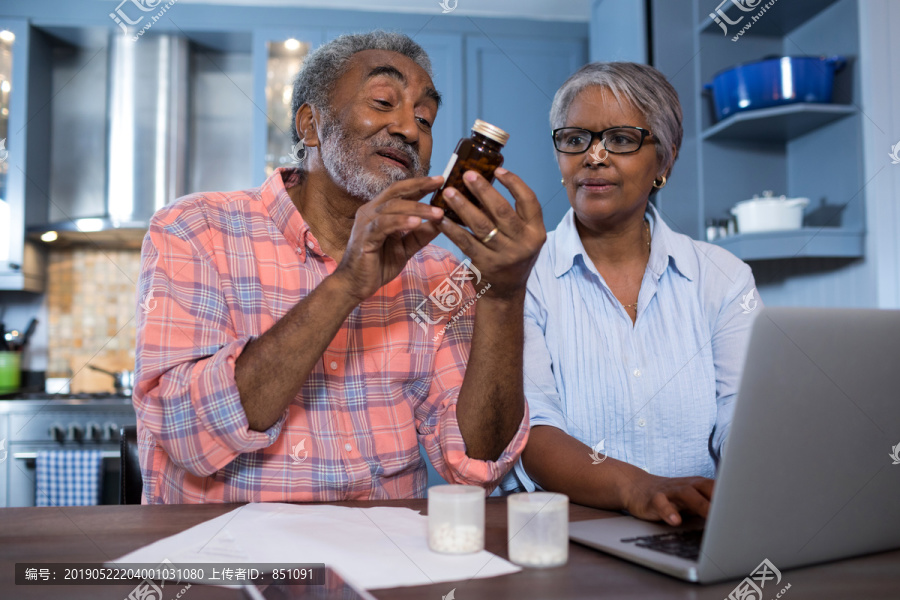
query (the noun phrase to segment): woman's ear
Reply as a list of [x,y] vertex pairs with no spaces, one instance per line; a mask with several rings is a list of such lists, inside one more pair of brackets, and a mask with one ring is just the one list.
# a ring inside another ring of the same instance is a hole
[[317,147],[321,144],[318,135],[318,130],[316,124],[316,111],[310,104],[305,103],[297,110],[295,125],[300,139],[306,147]]
[[671,161],[661,174],[667,178],[670,176],[674,163],[677,158],[678,154],[678,148],[673,144],[671,149],[672,155]]

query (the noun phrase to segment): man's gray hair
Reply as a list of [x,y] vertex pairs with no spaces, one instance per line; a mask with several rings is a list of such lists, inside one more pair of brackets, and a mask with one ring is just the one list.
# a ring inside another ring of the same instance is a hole
[[329,112],[330,96],[336,82],[346,71],[349,60],[355,53],[366,50],[384,50],[396,52],[411,59],[433,77],[430,59],[422,47],[405,34],[377,30],[367,33],[342,35],[318,48],[305,58],[301,69],[294,80],[291,107],[291,128],[292,144],[296,145],[300,140],[296,127],[296,113],[304,103],[308,103],[327,113]]
[[[654,136],[658,139],[656,150],[664,171],[671,167],[675,159],[672,147],[680,149],[683,136],[682,111],[677,92],[662,73],[651,66],[630,62],[594,62],[584,66],[568,78],[555,94],[550,113],[551,129],[564,128],[570,106],[579,93],[588,87],[597,86],[609,89],[620,103],[626,101],[642,113]],[[633,125],[627,122],[620,125]]]

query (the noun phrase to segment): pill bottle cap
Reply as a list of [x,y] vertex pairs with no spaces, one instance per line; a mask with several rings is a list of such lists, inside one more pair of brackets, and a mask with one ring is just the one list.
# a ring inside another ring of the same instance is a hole
[[502,145],[505,145],[509,138],[509,134],[503,130],[479,119],[476,119],[471,131],[479,133],[497,142]]

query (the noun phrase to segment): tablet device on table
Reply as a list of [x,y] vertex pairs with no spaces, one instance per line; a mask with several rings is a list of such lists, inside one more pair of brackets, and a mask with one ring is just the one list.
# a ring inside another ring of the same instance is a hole
[[299,584],[290,585],[284,584],[275,584],[259,586],[248,586],[243,589],[247,600],[376,600],[371,594],[349,582],[336,571],[329,567],[325,567],[324,584],[316,585],[307,584],[303,585]]

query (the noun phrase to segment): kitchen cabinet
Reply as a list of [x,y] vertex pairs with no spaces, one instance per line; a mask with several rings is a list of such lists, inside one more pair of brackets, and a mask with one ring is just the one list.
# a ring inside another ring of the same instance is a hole
[[630,0],[625,2],[614,0],[591,0],[590,25],[590,61],[625,61],[643,63],[648,62],[650,28],[648,26],[650,3],[645,0]]
[[[466,50],[467,97],[465,122],[469,127],[477,117],[499,126],[511,135],[503,152],[505,159],[504,166],[522,177],[535,193],[542,206],[545,225],[548,230],[554,230],[570,207],[565,189],[562,185],[550,135],[549,111],[556,91],[570,75],[586,62],[585,44],[579,40],[570,41],[548,40],[535,37],[527,39],[502,36],[472,36],[467,39]],[[498,188],[511,200],[510,195],[498,184]]]
[[186,32],[190,42],[190,95],[188,148],[189,162],[186,192],[241,189],[251,186],[253,171],[251,159],[251,144],[254,128],[253,115],[256,109],[250,99],[253,95],[254,75],[251,47],[252,37],[249,32],[237,34],[219,31],[193,31]]
[[[732,3],[722,3],[726,33],[710,15],[720,6],[717,0],[697,0],[679,4],[653,0],[654,61],[678,90],[684,112],[685,139],[669,185],[659,194],[658,203],[663,215],[684,233],[700,240],[707,219],[726,219],[733,204],[769,190],[792,197],[809,197],[804,226],[798,231],[739,234],[714,242],[747,261],[806,258],[855,259],[865,255],[865,197],[862,156],[862,114],[860,103],[858,0],[808,0],[802,3],[778,2],[752,22],[764,3],[745,13]],[[813,56],[844,56],[848,65],[836,74],[833,104],[795,104],[738,113],[715,123],[711,98],[702,89],[722,69],[776,55]],[[763,271],[777,267],[769,263],[753,266]],[[751,27],[733,42],[739,30],[750,23]]]
[[[46,91],[46,82],[38,76],[30,77],[32,63],[41,59],[41,55],[29,53],[30,29],[26,20],[0,18],[0,137],[3,141],[3,147],[0,151],[0,290],[12,290],[38,292],[43,290],[43,256],[39,248],[25,241],[25,225],[32,212],[29,197],[40,193],[37,183],[26,178],[27,164],[41,161],[31,147],[39,139],[48,135],[47,125],[39,120],[30,124],[29,107],[34,107]],[[40,166],[34,170],[39,175]]]
[[[253,104],[258,108],[253,112],[252,164],[252,185],[258,185],[277,167],[290,166],[292,158],[291,153],[290,117],[291,91],[294,73],[289,76],[289,70],[299,66],[307,55],[321,45],[324,33],[319,29],[282,27],[278,28],[257,28],[252,35]],[[296,40],[299,46],[295,49],[284,45],[287,40]]]
[[[547,139],[549,107],[557,87],[587,59],[588,24],[584,23],[537,21],[514,18],[476,18],[443,15],[437,5],[433,14],[408,14],[288,7],[268,7],[264,10],[249,6],[178,4],[171,12],[172,19],[156,21],[146,35],[168,34],[185,35],[192,41],[191,131],[189,153],[188,193],[212,189],[234,189],[262,184],[267,172],[285,159],[285,142],[274,142],[278,134],[288,135],[288,123],[266,95],[271,45],[293,38],[310,50],[342,33],[382,29],[405,32],[427,49],[433,62],[436,84],[445,98],[434,130],[433,173],[441,172],[458,139],[467,134],[474,118],[493,119],[510,131],[512,137],[506,151],[506,167],[522,175],[546,206],[545,223],[553,229],[568,207],[559,180]],[[117,30],[117,26],[107,13],[82,11],[65,2],[51,2],[54,9],[37,11],[29,1],[11,0],[4,7],[4,13],[14,15],[22,32],[46,40],[31,49],[34,56],[15,59],[39,64],[32,77],[45,80],[37,102],[29,102],[38,111],[51,112],[55,60],[52,54],[59,46],[79,47],[79,41]],[[53,174],[46,161],[30,163],[20,179],[43,183],[33,189],[34,209],[46,223],[48,210],[54,211],[47,184]],[[45,157],[61,150],[55,138],[50,144],[50,118],[31,120],[25,128],[24,106],[20,106],[19,129],[36,138],[35,146]],[[95,161],[107,153],[105,146],[100,150],[83,153],[85,160]],[[15,233],[34,222],[25,218],[15,223]],[[96,60],[105,65],[102,53]]]
[[432,128],[432,174],[442,174],[459,139],[468,134],[474,120],[467,122],[468,117],[464,115],[466,108],[466,100],[461,91],[465,90],[463,47],[466,39],[461,36],[442,33],[428,33],[417,36],[416,41],[426,50],[431,60],[435,87],[442,92],[442,104]]
[[[432,174],[441,174],[459,138],[467,136],[475,119],[483,119],[509,132],[510,141],[504,150],[504,166],[520,175],[536,193],[544,208],[544,221],[548,230],[555,228],[569,207],[558,173],[549,136],[549,112],[553,96],[565,79],[587,61],[587,27],[582,24],[554,24],[511,27],[509,20],[431,19],[405,15],[379,16],[364,27],[357,27],[351,17],[346,27],[311,28],[308,22],[301,28],[264,28],[254,31],[254,102],[259,107],[267,107],[267,111],[257,110],[254,117],[254,186],[262,181],[274,167],[286,164],[290,124],[280,107],[273,108],[276,93],[269,84],[268,76],[272,70],[273,47],[292,37],[311,50],[344,33],[381,27],[406,33],[415,39],[428,53],[432,63],[435,85],[442,94],[443,102],[433,129]],[[433,242],[461,256],[459,249],[442,235]],[[506,189],[499,185],[498,189],[511,200]]]

